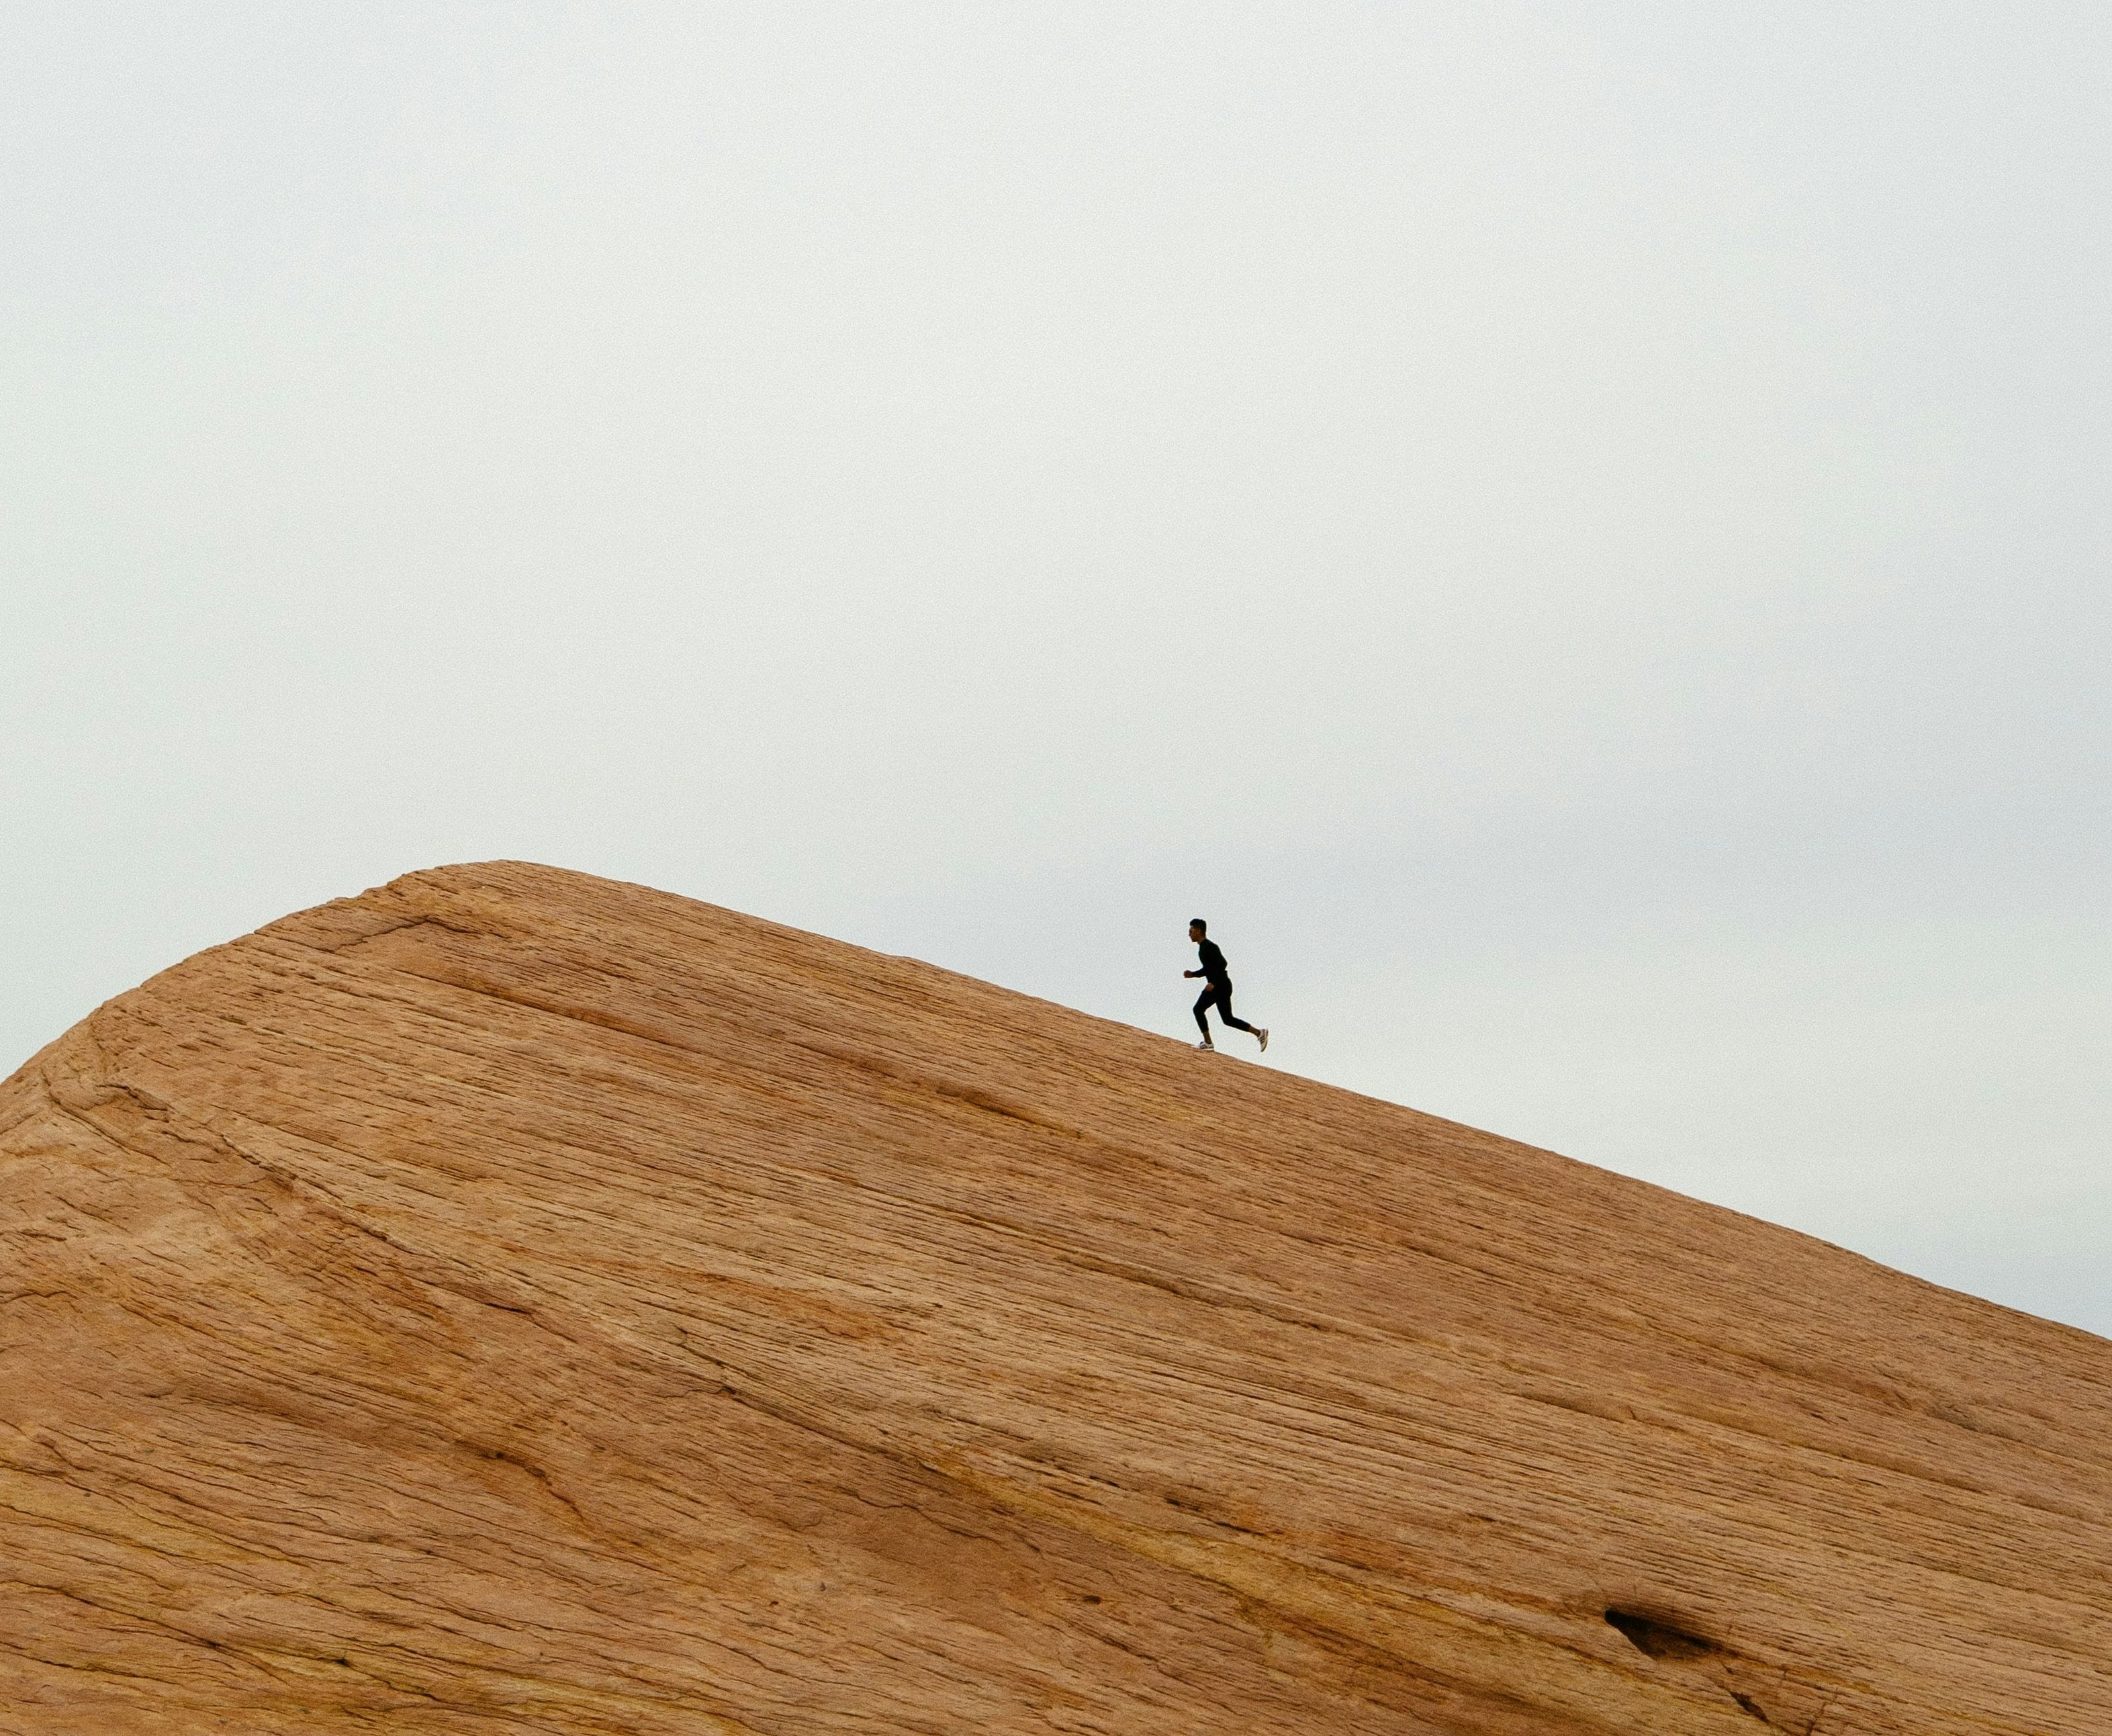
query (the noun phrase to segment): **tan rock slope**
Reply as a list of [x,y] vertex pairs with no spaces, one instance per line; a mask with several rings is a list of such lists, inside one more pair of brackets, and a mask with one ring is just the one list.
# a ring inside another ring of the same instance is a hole
[[418,874],[196,957],[103,1009],[0,1086],[0,1729],[11,1733],[370,1732],[849,1733],[1898,1733],[2112,1732],[2112,1343],[1924,1285],[1812,1240],[1503,1140],[893,959],[661,894],[526,865],[493,864]]

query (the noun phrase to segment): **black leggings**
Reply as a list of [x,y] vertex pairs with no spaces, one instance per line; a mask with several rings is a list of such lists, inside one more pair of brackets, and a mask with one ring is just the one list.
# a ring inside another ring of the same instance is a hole
[[1228,1027],[1253,1032],[1255,1027],[1235,1016],[1232,1010],[1232,986],[1227,982],[1208,984],[1193,1007],[1195,1017],[1206,1041],[1211,1036],[1205,1013],[1214,1003],[1222,1022]]

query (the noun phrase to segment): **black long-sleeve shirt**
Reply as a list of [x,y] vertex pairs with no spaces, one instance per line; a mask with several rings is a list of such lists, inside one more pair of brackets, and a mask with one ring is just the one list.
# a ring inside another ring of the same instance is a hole
[[1228,986],[1230,983],[1228,968],[1224,955],[1213,941],[1206,937],[1198,942],[1199,958],[1204,977],[1213,986]]

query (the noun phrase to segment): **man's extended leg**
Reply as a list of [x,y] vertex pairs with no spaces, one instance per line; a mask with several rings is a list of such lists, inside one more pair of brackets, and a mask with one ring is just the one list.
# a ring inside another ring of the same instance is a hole
[[1262,1050],[1266,1052],[1268,1034],[1266,1027],[1257,1027],[1236,1017],[1232,1010],[1231,993],[1230,986],[1215,991],[1221,1018],[1227,1027],[1246,1032],[1256,1037]]

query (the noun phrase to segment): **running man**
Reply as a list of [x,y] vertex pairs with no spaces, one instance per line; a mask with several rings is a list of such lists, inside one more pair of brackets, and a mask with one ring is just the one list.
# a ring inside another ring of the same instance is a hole
[[1204,977],[1206,988],[1192,1009],[1203,1037],[1197,1048],[1214,1053],[1215,1048],[1205,1014],[1214,1003],[1224,1025],[1257,1036],[1262,1052],[1267,1051],[1269,1033],[1265,1027],[1256,1027],[1236,1017],[1232,1009],[1232,985],[1223,953],[1207,936],[1207,923],[1200,918],[1190,920],[1188,938],[1197,945],[1201,968],[1184,972],[1186,978]]

